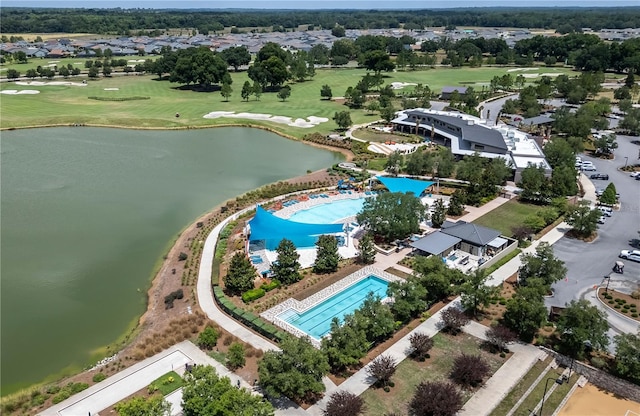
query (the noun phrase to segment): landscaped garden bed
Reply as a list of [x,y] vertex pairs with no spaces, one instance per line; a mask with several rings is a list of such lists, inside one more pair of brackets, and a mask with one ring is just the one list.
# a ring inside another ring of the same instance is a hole
[[[640,307],[640,298],[635,298],[631,295],[623,293],[610,289],[606,292],[604,288],[598,288],[598,296],[604,305],[629,318],[640,322],[640,314],[638,310]],[[636,293],[640,295],[640,290],[633,293]]]
[[[497,354],[491,354],[482,348],[483,341],[464,333],[454,336],[444,333],[438,333],[433,337],[434,345],[429,353],[431,357],[422,362],[408,358],[400,363],[392,379],[395,385],[387,392],[381,389],[371,387],[363,393],[367,409],[366,415],[381,415],[394,413],[399,414],[406,414],[408,405],[419,383],[427,381],[448,381],[453,365],[454,359],[461,354],[479,355],[489,364],[490,372],[486,379],[496,372],[509,357],[502,358]],[[479,387],[461,389],[464,403],[472,396]]]

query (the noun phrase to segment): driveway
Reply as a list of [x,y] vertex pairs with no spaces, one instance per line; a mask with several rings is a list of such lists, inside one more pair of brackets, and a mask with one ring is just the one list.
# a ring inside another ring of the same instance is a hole
[[[594,286],[602,284],[604,276],[611,276],[610,288],[618,288],[627,292],[637,287],[640,283],[640,263],[625,260],[624,275],[612,273],[612,268],[621,250],[632,248],[630,244],[632,240],[639,238],[640,224],[640,181],[635,181],[628,173],[617,170],[625,164],[624,157],[628,157],[627,163],[638,163],[637,157],[640,147],[630,142],[636,139],[628,136],[618,136],[618,148],[615,152],[615,159],[611,160],[596,159],[582,154],[583,160],[591,160],[597,168],[597,172],[609,174],[610,181],[592,180],[596,188],[604,188],[612,181],[620,195],[621,208],[613,213],[613,217],[607,218],[606,223],[599,226],[597,239],[590,243],[564,237],[553,245],[555,255],[565,262],[568,269],[567,278],[553,285],[554,296],[546,300],[547,306],[562,306],[574,299],[584,298],[601,307],[595,296]],[[612,330],[611,334],[626,332],[636,332],[640,325],[607,310]]]

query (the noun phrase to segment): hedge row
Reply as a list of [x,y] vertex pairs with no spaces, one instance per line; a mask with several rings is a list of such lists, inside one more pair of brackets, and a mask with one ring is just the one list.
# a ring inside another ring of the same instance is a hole
[[264,296],[266,292],[263,288],[255,288],[245,292],[242,294],[242,298],[243,302],[248,303],[249,303]]
[[264,283],[259,287],[262,289],[266,292],[268,292],[281,286],[280,281],[276,280],[273,280],[269,283]]
[[119,101],[117,102],[125,101],[144,100],[148,100],[152,97],[145,96],[141,96],[121,97],[107,97],[89,96],[88,99],[103,101]]
[[273,341],[280,342],[286,335],[286,333],[260,318],[252,313],[237,307],[227,298],[220,286],[214,285],[213,289],[214,297],[217,303],[222,309],[224,311],[235,319],[269,339]]

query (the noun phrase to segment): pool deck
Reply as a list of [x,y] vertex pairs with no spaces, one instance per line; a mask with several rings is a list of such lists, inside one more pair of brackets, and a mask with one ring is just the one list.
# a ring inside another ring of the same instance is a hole
[[260,316],[266,319],[290,333],[298,337],[303,337],[308,336],[315,347],[320,348],[320,341],[298,328],[280,318],[279,315],[288,310],[292,309],[299,313],[302,313],[311,308],[326,300],[350,286],[372,275],[388,282],[401,281],[404,279],[374,267],[367,266],[349,275],[337,282],[300,301],[290,298],[279,304],[263,312]]

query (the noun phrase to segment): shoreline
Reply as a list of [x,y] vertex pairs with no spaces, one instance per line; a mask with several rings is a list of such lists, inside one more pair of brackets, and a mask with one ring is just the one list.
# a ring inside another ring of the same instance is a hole
[[[95,351],[104,351],[105,357],[125,354],[135,347],[136,343],[155,332],[154,324],[158,317],[154,315],[158,306],[163,306],[162,290],[171,275],[170,270],[177,254],[182,250],[186,235],[198,229],[197,224],[201,222],[206,223],[221,213],[221,209],[236,198],[244,194],[239,194],[212,207],[189,222],[171,238],[161,252],[149,275],[147,290],[140,289],[146,293],[144,312],[130,320],[125,331],[110,343],[96,349]],[[230,124],[203,126],[167,127],[137,127],[91,124],[84,124],[80,126],[65,124],[26,126],[11,128],[0,128],[0,131],[7,131],[40,128],[67,127],[87,127],[144,130],[186,130],[225,127],[233,127],[256,128],[276,134],[286,139],[301,142],[310,146],[342,154],[346,161],[352,161],[354,156],[351,151],[343,148],[335,148],[303,140],[297,137],[283,133],[272,128],[253,124],[235,123]],[[89,373],[95,368],[91,365],[76,371],[66,366],[62,375],[52,374],[40,381],[19,389],[2,397],[4,399],[52,383],[57,383],[67,380],[71,380]],[[282,180],[288,182],[302,179],[327,170],[324,168],[316,171]],[[185,286],[187,290],[191,289],[197,297],[196,288]],[[201,312],[200,305],[195,301],[195,310]],[[73,372],[65,374],[66,370]]]

